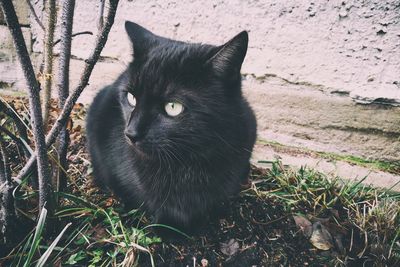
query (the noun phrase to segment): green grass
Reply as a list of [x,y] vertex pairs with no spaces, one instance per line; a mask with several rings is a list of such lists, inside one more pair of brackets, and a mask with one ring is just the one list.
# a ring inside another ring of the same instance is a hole
[[[157,236],[149,236],[149,228],[152,225],[143,226],[146,222],[143,214],[137,210],[133,210],[128,213],[124,213],[118,209],[118,206],[104,207],[107,205],[104,201],[98,205],[88,202],[82,197],[78,197],[67,194],[62,195],[67,204],[56,212],[56,218],[62,223],[70,222],[64,228],[61,233],[56,239],[57,242],[49,245],[50,240],[46,240],[42,235],[42,231],[44,227],[46,215],[40,217],[38,221],[35,233],[30,235],[24,243],[23,243],[11,253],[7,258],[12,259],[10,266],[45,266],[52,266],[57,264],[57,262],[62,262],[64,266],[74,266],[78,264],[86,266],[109,266],[119,264],[122,266],[134,266],[141,255],[145,254],[153,260],[149,248],[151,244],[162,242]],[[59,247],[57,244],[61,237],[63,246]],[[74,226],[67,229],[71,224]]]
[[[316,262],[328,262],[333,265],[339,266],[347,264],[350,259],[364,258],[369,260],[377,266],[382,266],[400,263],[400,193],[365,186],[360,181],[356,183],[344,181],[336,177],[329,177],[315,170],[303,167],[297,170],[288,167],[279,162],[273,162],[270,169],[254,169],[250,188],[240,194],[260,198],[269,203],[279,202],[284,205],[288,215],[301,213],[310,218],[328,218],[333,210],[338,211],[339,217],[335,218],[335,223],[362,241],[355,253],[346,248],[348,253],[338,255],[334,258],[321,256]],[[162,225],[152,225],[141,211],[135,210],[126,213],[118,202],[95,191],[85,190],[77,191],[73,194],[67,193],[59,193],[62,204],[55,215],[63,229],[56,238],[45,239],[41,234],[46,216],[42,215],[37,224],[36,231],[31,233],[8,257],[11,262],[10,266],[53,266],[61,262],[64,266],[138,266],[140,257],[147,257],[154,266],[151,246],[163,241],[152,232],[153,227],[169,227]],[[27,194],[26,201],[36,194]],[[80,189],[83,184],[76,184]]]
[[[41,267],[45,266],[47,261],[66,231],[72,223],[69,223],[65,226],[54,240],[49,246],[39,246],[43,241],[43,231],[45,227],[45,223],[47,216],[47,209],[43,208],[40,215],[34,232],[27,236],[27,240],[20,246],[15,254],[14,259],[10,264],[10,266],[20,266],[27,267],[32,266]],[[42,251],[44,253],[39,253]]]
[[[123,212],[118,204],[110,206],[105,201],[97,205],[88,202],[84,199],[64,194],[72,202],[68,205],[58,211],[56,215],[61,218],[73,218],[80,224],[77,228],[69,237],[70,246],[76,249],[62,255],[65,260],[65,266],[73,266],[77,264],[83,264],[87,266],[108,266],[121,264],[119,266],[135,266],[140,256],[148,256],[153,263],[153,260],[149,248],[151,244],[162,242],[160,238],[150,234],[149,227],[151,227],[145,218],[143,213],[138,210],[133,210],[127,213]],[[80,249],[84,247],[84,251]]]
[[[46,217],[45,209],[38,220],[35,233],[30,234],[26,239],[7,256],[10,266],[48,266],[52,266],[62,262],[63,266],[74,266],[78,265],[94,267],[101,266],[137,266],[140,257],[149,257],[150,261],[154,267],[153,256],[150,249],[150,245],[162,242],[161,238],[154,234],[153,229],[163,227],[173,230],[186,237],[190,237],[176,229],[166,225],[158,224],[150,224],[141,210],[124,211],[121,205],[110,198],[106,198],[102,195],[82,195],[78,196],[66,193],[58,193],[63,205],[56,211],[55,218],[61,225],[67,224],[56,238],[54,242],[50,244],[52,240],[44,238],[43,233]],[[93,203],[96,198],[99,204]],[[29,194],[30,198],[36,194]],[[63,246],[56,246],[59,242]]]
[[[254,176],[251,188],[242,193],[264,198],[266,202],[272,199],[284,204],[288,213],[301,213],[310,218],[326,218],[333,219],[336,225],[346,230],[351,236],[351,243],[356,235],[361,245],[356,254],[347,247],[347,253],[339,255],[335,259],[331,259],[331,265],[346,265],[350,259],[355,260],[362,258],[376,266],[395,266],[400,264],[400,192],[394,192],[387,189],[378,189],[361,184],[363,180],[357,182],[345,181],[338,177],[328,177],[322,173],[309,168],[302,167],[297,170],[285,166],[280,162],[272,162],[272,166],[268,171]],[[337,216],[332,216],[334,210]]]
[[312,150],[305,148],[284,145],[278,142],[270,141],[260,139],[256,141],[261,144],[267,145],[277,149],[286,151],[290,153],[297,153],[311,155],[311,156],[325,159],[335,161],[343,161],[355,165],[372,169],[396,174],[400,176],[400,162],[392,162],[376,160],[371,160],[351,155],[344,155],[333,153]]

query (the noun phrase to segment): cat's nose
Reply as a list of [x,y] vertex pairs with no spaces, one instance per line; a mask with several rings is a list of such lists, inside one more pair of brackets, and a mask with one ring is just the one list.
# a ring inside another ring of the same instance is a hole
[[141,137],[137,131],[133,130],[125,130],[125,135],[133,144],[137,144],[137,143],[140,139]]

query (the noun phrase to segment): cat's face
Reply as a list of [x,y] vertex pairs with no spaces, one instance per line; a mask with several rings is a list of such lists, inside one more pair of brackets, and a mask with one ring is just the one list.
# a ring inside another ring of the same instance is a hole
[[172,160],[185,161],[185,155],[193,155],[214,143],[234,120],[236,106],[241,96],[240,87],[240,68],[247,49],[247,33],[243,32],[224,45],[219,47],[208,45],[190,44],[169,40],[155,35],[135,24],[128,22],[126,25],[127,31],[133,43],[134,53],[134,59],[124,77],[119,89],[120,102],[125,120],[125,133],[127,141],[133,148],[153,157],[157,155],[167,161]]

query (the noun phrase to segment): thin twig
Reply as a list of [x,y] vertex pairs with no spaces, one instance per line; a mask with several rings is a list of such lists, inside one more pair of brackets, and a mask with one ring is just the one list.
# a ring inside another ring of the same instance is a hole
[[[48,149],[54,142],[60,131],[62,127],[67,121],[72,110],[77,100],[84,89],[87,85],[91,74],[93,70],[94,66],[99,58],[101,52],[104,47],[108,37],[108,35],[113,24],[119,0],[110,0],[110,6],[108,10],[107,18],[101,33],[98,34],[95,48],[90,56],[85,62],[86,64],[80,80],[79,84],[70,95],[67,99],[63,109],[61,112],[52,128],[46,137],[46,145]],[[25,165],[16,177],[14,178],[17,182],[22,180],[23,177],[28,174],[36,161],[36,155],[32,155],[28,162]]]
[[49,182],[49,173],[47,152],[43,127],[43,123],[41,111],[40,98],[39,94],[40,90],[27,49],[13,4],[11,0],[2,0],[0,3],[2,10],[11,33],[18,57],[26,80],[29,98],[31,118],[32,122],[34,139],[35,141],[36,153],[38,160],[39,199],[39,208],[42,209],[47,202],[48,210],[52,213],[53,208],[51,198],[51,186]]
[[31,13],[33,16],[35,20],[42,30],[44,31],[45,29],[44,25],[42,23],[37,15],[37,14],[31,2],[29,1],[31,0],[26,0],[27,3],[31,12]]
[[[31,28],[30,24],[20,24],[18,25],[22,28]],[[8,26],[8,24],[6,23],[0,22],[0,25],[3,26]]]
[[[73,37],[81,35],[92,35],[94,34],[90,31],[81,31],[83,32],[79,32],[71,34],[71,37]],[[57,39],[53,44],[53,46],[54,46],[61,42],[61,39]]]

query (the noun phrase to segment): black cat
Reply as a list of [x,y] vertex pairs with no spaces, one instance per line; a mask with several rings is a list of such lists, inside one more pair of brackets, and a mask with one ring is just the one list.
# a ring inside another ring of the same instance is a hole
[[87,119],[87,129],[88,145],[93,164],[95,181],[110,188],[130,207],[141,207],[154,216],[156,222],[173,226],[191,232],[198,223],[207,221],[209,215],[231,196],[239,192],[241,182],[247,179],[249,171],[249,161],[256,137],[256,122],[254,114],[242,95],[240,70],[247,50],[248,34],[244,31],[222,46],[184,43],[157,36],[135,23],[126,22],[125,28],[133,44],[134,60],[113,84],[103,89],[95,98],[90,108]]

